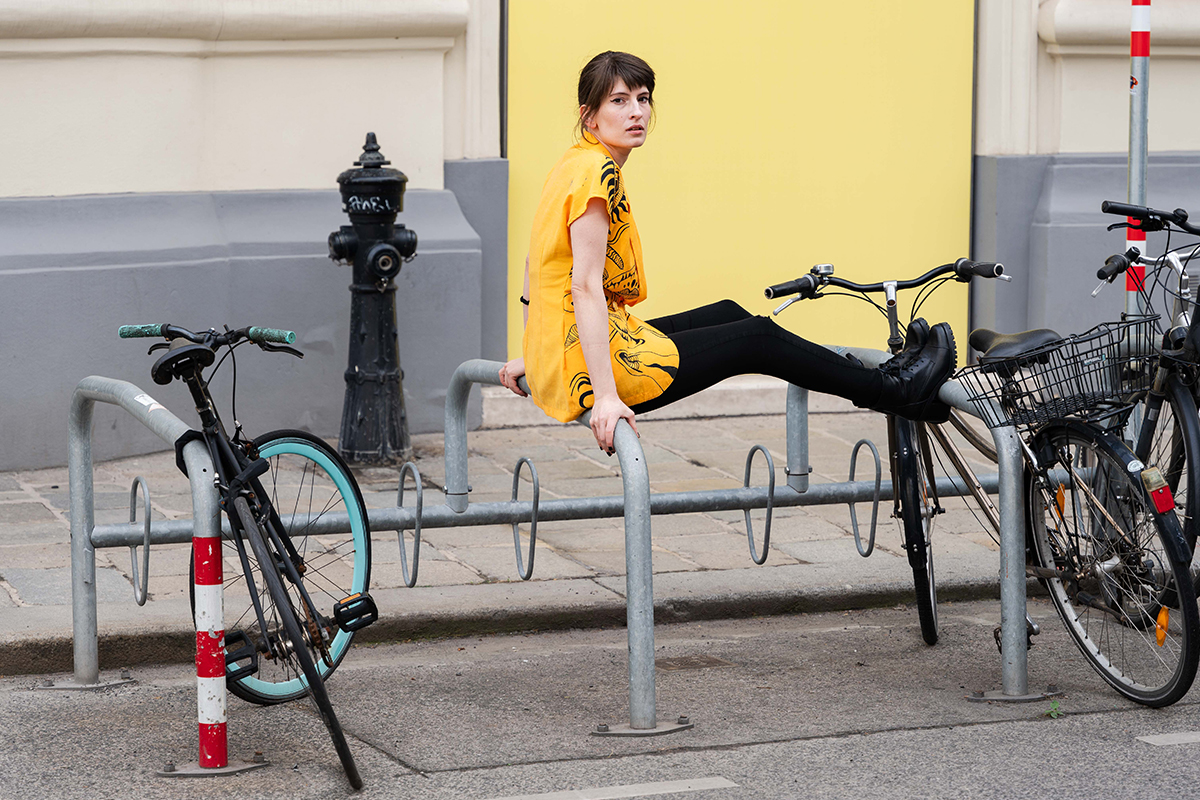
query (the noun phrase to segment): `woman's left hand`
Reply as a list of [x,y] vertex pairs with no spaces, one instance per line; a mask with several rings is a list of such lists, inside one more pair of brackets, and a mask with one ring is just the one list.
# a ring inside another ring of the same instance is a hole
[[500,369],[499,374],[501,384],[519,396],[524,397],[528,396],[526,392],[519,386],[517,379],[525,375],[525,366],[523,358],[518,358],[508,362]]
[[634,433],[638,435],[634,412],[618,397],[614,396],[596,399],[591,411],[590,426],[601,450],[611,456],[614,452],[614,439],[617,422],[621,419],[625,419],[631,427]]

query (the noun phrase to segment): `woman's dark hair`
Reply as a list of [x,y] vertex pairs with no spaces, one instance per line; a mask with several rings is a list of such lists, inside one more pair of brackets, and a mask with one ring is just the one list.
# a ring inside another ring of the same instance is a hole
[[[653,93],[655,86],[655,75],[653,69],[642,59],[626,52],[607,51],[594,56],[580,72],[578,87],[578,103],[590,113],[599,108],[619,79],[631,90],[644,86],[649,93],[651,107],[653,111]],[[585,114],[580,117],[579,128],[581,134],[587,133],[584,124]]]

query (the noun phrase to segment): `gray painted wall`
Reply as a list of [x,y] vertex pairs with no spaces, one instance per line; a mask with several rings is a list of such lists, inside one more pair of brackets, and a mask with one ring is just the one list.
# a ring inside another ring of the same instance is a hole
[[482,260],[481,353],[483,358],[502,361],[507,360],[508,280],[508,163],[505,158],[445,161],[445,187],[455,194],[465,218],[480,237],[482,249]]
[[[255,324],[296,330],[303,360],[246,347],[238,350],[238,417],[250,434],[295,426],[334,438],[339,430],[347,354],[350,269],[327,258],[326,235],[346,222],[336,187],[328,191],[194,193],[0,199],[0,470],[65,464],[67,415],[72,391],[82,376],[97,374],[132,381],[189,423],[196,419],[183,386],[158,387],[150,380],[147,342],[118,340],[115,329],[123,323],[171,322],[194,328]],[[406,195],[402,221],[419,235],[418,257],[398,275],[397,311],[406,404],[412,432],[440,431],[446,386],[457,363],[482,355],[483,322],[503,313],[503,295],[485,294],[484,286],[504,282],[484,269],[505,270],[506,253],[488,253],[452,191],[411,190]],[[451,170],[477,225],[487,232],[489,249],[505,246],[494,232],[506,229],[507,185],[504,163],[480,163],[484,176],[476,180],[470,162],[459,162]],[[161,442],[115,408],[96,408],[96,458],[111,458],[163,449]],[[212,384],[227,421],[231,371],[227,363]],[[477,426],[481,412],[476,398],[470,423]]]
[[[1098,284],[1095,274],[1107,256],[1124,250],[1124,230],[1106,232],[1106,225],[1122,220],[1099,212],[1104,199],[1126,199],[1127,165],[1125,154],[1065,154],[1053,156],[976,156],[975,163],[973,254],[976,259],[1003,261],[1014,282],[975,281],[972,285],[971,326],[1011,332],[1047,326],[1064,334],[1084,330],[1101,321],[1117,318],[1124,308],[1124,283],[1119,279],[1093,299],[1090,295]],[[1148,205],[1166,209],[1182,207],[1200,216],[1200,152],[1153,154],[1150,159],[1147,187]],[[1163,234],[1150,234],[1147,245],[1151,254],[1161,254],[1165,243]],[[1186,236],[1172,240],[1184,244]]]

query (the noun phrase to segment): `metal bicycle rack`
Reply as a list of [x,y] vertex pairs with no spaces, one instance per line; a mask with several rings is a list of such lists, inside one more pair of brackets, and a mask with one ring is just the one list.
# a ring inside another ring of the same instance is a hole
[[874,458],[875,468],[875,490],[872,499],[872,512],[870,532],[866,549],[862,545],[859,526],[856,512],[855,503],[848,503],[854,541],[859,555],[865,558],[870,556],[873,552],[877,530],[878,512],[881,496],[882,468],[879,452],[874,443],[867,439],[861,439],[855,445],[852,451],[849,468],[848,481],[853,482],[855,478],[857,458],[860,449],[865,445],[869,448]]
[[[447,391],[445,418],[445,505],[425,507],[419,471],[411,463],[402,468],[395,507],[367,510],[373,530],[397,530],[405,584],[415,586],[419,567],[421,530],[428,528],[512,524],[518,575],[526,580],[532,576],[538,522],[620,517],[625,519],[627,624],[629,647],[629,725],[613,725],[592,734],[645,736],[668,733],[693,727],[688,717],[657,720],[654,669],[654,610],[650,523],[651,515],[726,510],[767,509],[761,554],[747,518],[747,534],[751,559],[762,564],[769,551],[771,515],[775,508],[832,504],[873,503],[872,533],[864,549],[855,519],[856,545],[860,554],[870,555],[880,501],[893,500],[893,488],[882,480],[878,450],[868,442],[877,462],[874,480],[855,480],[853,465],[848,482],[809,485],[807,391],[790,385],[786,411],[786,485],[775,486],[773,458],[761,445],[748,452],[744,487],[735,489],[651,494],[645,457],[638,437],[624,420],[617,425],[613,439],[623,481],[623,495],[541,501],[536,469],[529,458],[521,458],[515,467],[512,499],[506,502],[469,503],[466,404],[472,384],[499,385],[500,362],[471,359],[458,367]],[[230,535],[219,516],[212,483],[193,480],[193,507],[202,525],[186,519],[150,521],[148,535],[131,524],[93,525],[90,433],[91,403],[97,400],[119,404],[172,444],[188,427],[131,384],[94,377],[81,382],[72,408],[71,475],[76,683],[97,685],[98,671],[95,605],[94,548],[187,542],[203,528],[209,535]],[[988,693],[989,700],[1018,700],[1031,698],[1027,677],[1022,461],[1016,432],[1010,427],[991,430],[999,457],[999,473],[980,477],[983,490],[1000,495],[1002,691]],[[340,513],[306,521],[310,535],[350,531],[348,515]],[[951,381],[940,390],[940,399],[972,415],[976,413],[963,388]],[[191,476],[212,468],[202,444],[194,442],[184,449]],[[939,496],[966,495],[970,488],[958,476],[937,478]],[[761,451],[770,473],[767,487],[749,486],[754,455]],[[867,365],[878,365],[889,356],[881,351],[857,348],[830,348],[840,353],[851,352]],[[528,465],[534,494],[530,500],[518,500],[521,470]],[[416,483],[416,505],[404,507],[404,482],[410,472]],[[406,530],[414,530],[414,549],[410,572],[404,536]],[[527,556],[522,549],[518,524],[531,525]],[[137,574],[144,585],[146,568]]]
[[[156,526],[152,520],[149,488],[141,477],[135,479],[130,492],[130,523],[95,526],[92,445],[93,411],[96,402],[119,406],[171,446],[189,430],[188,426],[134,384],[92,375],[79,383],[72,397],[69,420],[69,484],[72,564],[72,609],[74,660],[74,680],[45,688],[60,689],[97,689],[133,682],[124,672],[118,681],[101,682],[99,674],[95,548],[129,546],[135,602],[142,606],[148,598],[149,546],[168,542],[191,542],[198,553],[207,553],[219,563],[221,524],[211,458],[202,442],[193,440],[184,445],[182,455],[191,488],[193,519],[185,521],[186,535],[181,538],[164,537],[161,522]],[[197,775],[225,776],[266,766],[267,761],[229,763],[227,756],[225,675],[206,675],[197,658],[197,720],[199,736],[199,760],[159,774],[175,777]],[[203,639],[219,642],[224,638],[223,602],[219,578],[216,585],[201,585],[197,576],[194,623],[197,631],[208,633]],[[143,522],[136,524],[138,494],[143,499]],[[142,563],[139,570],[136,547],[143,546]]]

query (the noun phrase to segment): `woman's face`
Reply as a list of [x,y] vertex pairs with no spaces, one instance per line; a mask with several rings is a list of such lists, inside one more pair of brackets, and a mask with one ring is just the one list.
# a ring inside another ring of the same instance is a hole
[[581,107],[586,129],[608,147],[612,154],[623,158],[634,148],[645,143],[651,112],[650,91],[644,87],[630,89],[619,78],[601,105],[588,115],[586,107]]

